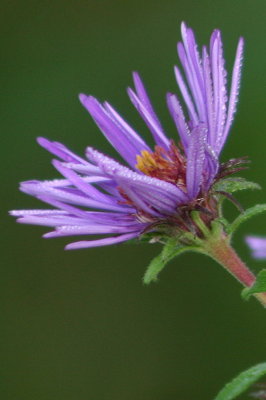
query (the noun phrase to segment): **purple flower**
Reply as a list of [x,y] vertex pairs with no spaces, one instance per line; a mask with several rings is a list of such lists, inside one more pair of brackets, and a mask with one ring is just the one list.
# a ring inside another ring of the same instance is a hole
[[[213,183],[226,174],[218,159],[232,124],[238,98],[243,49],[243,38],[239,39],[232,75],[230,92],[227,96],[227,82],[221,34],[217,29],[211,35],[209,48],[204,46],[201,55],[198,51],[193,31],[183,23],[181,29],[183,41],[178,43],[177,48],[184,74],[175,66],[175,75],[185,109],[185,113],[176,94],[167,93],[167,106],[175,124],[180,138],[180,144],[174,144],[179,139],[169,140],[154,110],[140,77],[137,73],[133,73],[134,89],[128,88],[128,96],[151,132],[155,143],[155,148],[151,149],[138,134],[116,111],[108,102],[101,103],[92,96],[80,95],[80,100],[107,139],[129,166],[124,166],[90,147],[86,149],[86,160],[74,154],[63,145],[43,138],[38,139],[39,144],[57,157],[52,163],[64,178],[51,181],[29,181],[21,183],[21,190],[45,202],[55,208],[46,210],[19,210],[10,212],[22,223],[50,226],[55,229],[43,237],[55,237],[75,235],[105,235],[102,239],[81,241],[70,244],[65,248],[70,249],[107,245],[128,240],[149,232],[176,236],[178,232],[195,230],[189,216],[192,210],[203,210],[202,219],[209,224],[217,215],[217,200],[212,190]],[[227,166],[231,167],[235,164],[230,162]]]
[[252,252],[252,256],[257,259],[266,259],[266,238],[254,236],[247,236],[246,239],[245,238],[247,244]]

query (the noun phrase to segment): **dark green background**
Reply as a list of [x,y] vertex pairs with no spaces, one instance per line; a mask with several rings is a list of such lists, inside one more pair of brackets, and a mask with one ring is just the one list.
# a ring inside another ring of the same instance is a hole
[[[1,5],[1,144],[1,222],[2,228],[1,251],[1,355],[0,398],[7,400],[84,400],[172,400],[211,399],[225,382],[241,370],[266,359],[266,313],[254,299],[245,304],[240,298],[240,285],[211,260],[198,255],[184,255],[170,265],[161,276],[159,283],[144,288],[141,279],[148,262],[159,250],[156,245],[124,245],[64,253],[63,247],[69,240],[45,240],[40,237],[47,230],[41,227],[17,225],[6,213],[10,209],[43,207],[37,201],[19,192],[17,188],[19,181],[35,178],[48,179],[58,176],[50,165],[51,156],[36,144],[35,138],[40,135],[63,142],[81,155],[88,144],[116,155],[77,100],[77,94],[82,91],[110,101],[148,139],[148,132],[127,98],[125,87],[131,84],[131,70],[137,70],[141,73],[163,123],[170,136],[176,135],[165,105],[165,91],[176,90],[172,67],[177,62],[176,43],[180,38],[179,24],[183,19],[194,28],[201,43],[206,42],[212,30],[218,26],[223,32],[227,65],[231,67],[238,36],[243,35],[246,40],[244,76],[237,116],[222,159],[249,155],[254,163],[245,176],[265,185],[265,89],[266,85],[265,26],[266,0],[182,1],[175,0],[15,1],[4,0]],[[266,233],[266,216],[261,216],[246,224],[235,237],[235,245],[256,272],[262,265],[252,261],[243,242],[245,233]],[[239,196],[245,207],[266,200],[265,190]],[[229,205],[227,212],[232,218],[237,212]]]

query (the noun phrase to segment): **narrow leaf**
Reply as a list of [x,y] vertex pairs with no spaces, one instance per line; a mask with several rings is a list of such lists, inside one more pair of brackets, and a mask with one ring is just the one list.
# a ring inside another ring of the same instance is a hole
[[232,234],[242,223],[247,221],[250,218],[258,214],[266,211],[266,204],[259,204],[246,210],[241,214],[231,223],[227,229],[228,234]]
[[190,246],[181,246],[177,244],[176,239],[169,239],[169,240],[165,245],[161,253],[152,260],[149,265],[147,269],[143,278],[143,283],[148,284],[152,282],[152,281],[156,281],[159,273],[161,272],[168,262],[176,256],[186,251],[192,250],[194,249]]
[[243,298],[247,300],[251,295],[257,293],[266,292],[266,269],[263,269],[258,273],[257,278],[255,282],[251,287],[243,289],[241,294]]
[[246,390],[261,377],[266,374],[266,363],[262,363],[256,365],[245,371],[241,373],[235,378],[230,382],[226,384],[222,390],[217,395],[214,400],[232,400],[238,396]]
[[213,187],[215,191],[220,191],[229,193],[233,193],[237,191],[243,190],[254,189],[261,189],[260,185],[256,183],[245,180],[247,179],[241,178],[228,178],[218,181]]

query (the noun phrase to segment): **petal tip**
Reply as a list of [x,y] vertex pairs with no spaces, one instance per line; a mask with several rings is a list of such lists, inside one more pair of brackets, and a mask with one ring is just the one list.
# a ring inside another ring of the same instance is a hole
[[38,137],[37,136],[36,140],[39,145],[49,151],[50,147],[52,143],[51,141],[44,137],[40,137],[42,136]]
[[46,238],[44,239],[49,238],[53,237],[54,232],[49,232],[44,234],[43,233],[42,238]]
[[61,169],[65,168],[61,165],[63,164],[57,159],[52,159],[51,162],[52,165],[57,169],[61,168]]
[[77,243],[81,243],[79,242],[73,242],[75,243],[70,243],[65,246],[64,249],[65,250],[74,250],[80,248],[77,246]]
[[182,21],[181,24],[181,32],[185,31],[187,28],[187,26],[185,21]]
[[48,140],[45,138],[40,136],[36,138],[37,143],[41,145],[43,144],[41,143],[46,143]]
[[84,104],[88,98],[88,96],[82,93],[80,93],[79,96],[78,96],[81,103]]
[[240,36],[238,43],[238,46],[241,46],[243,49],[245,42],[245,41],[244,37]]
[[139,75],[138,71],[133,71],[132,73],[133,79],[140,79],[140,75]]

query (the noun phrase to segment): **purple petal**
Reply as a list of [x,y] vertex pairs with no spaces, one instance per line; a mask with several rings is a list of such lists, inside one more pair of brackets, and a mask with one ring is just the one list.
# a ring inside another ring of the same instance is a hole
[[203,189],[206,191],[210,188],[217,173],[219,168],[219,162],[218,157],[214,150],[206,142],[205,147],[205,161],[204,168],[205,174],[203,184]]
[[136,108],[146,123],[148,127],[153,135],[156,144],[166,149],[168,149],[170,144],[169,140],[164,133],[162,129],[160,124],[158,124],[158,118],[154,119],[153,114],[150,113],[150,112],[142,102],[138,96],[136,94],[131,88],[128,88],[128,94],[133,104]]
[[174,94],[168,93],[167,96],[167,102],[168,108],[173,119],[175,123],[183,146],[186,154],[187,150],[190,133],[189,129],[185,120],[185,117],[181,106],[177,98]]
[[136,173],[128,168],[123,166],[116,162],[114,160],[91,148],[87,148],[87,154],[89,159],[98,164],[98,166],[104,170],[107,175],[111,176],[115,179],[123,179],[131,183],[132,186],[142,188],[148,192],[149,190],[162,193],[164,196],[174,200],[176,204],[180,203],[184,203],[187,199],[186,194],[179,188],[175,185],[159,179]]
[[216,30],[212,35],[211,44],[212,44],[211,51],[211,64],[213,83],[214,104],[215,126],[214,125],[215,132],[214,143],[211,144],[218,153],[221,149],[221,144],[223,141],[224,128],[226,116],[226,106],[227,102],[226,83],[226,72],[224,68],[224,62],[221,35],[220,31]]
[[51,153],[57,156],[63,160],[67,162],[70,162],[83,164],[88,165],[89,163],[85,160],[76,155],[68,149],[62,144],[58,142],[52,142],[47,139],[42,137],[37,137],[37,141],[40,145]]
[[[120,187],[125,191],[130,199],[133,200],[134,204],[138,204],[142,203],[142,209],[150,214],[155,216],[161,214],[171,214],[175,213],[177,206],[186,202],[187,197],[179,188],[173,196],[172,189],[176,189],[175,185],[169,184],[170,188],[166,189],[164,185],[160,186],[155,182],[142,180],[142,176],[137,177],[119,172],[115,174],[115,175]],[[143,203],[147,206],[144,208]],[[158,180],[159,182],[166,183]]]
[[140,230],[140,226],[135,225],[130,227],[131,226],[125,227],[113,226],[105,225],[91,224],[89,225],[83,225],[85,226],[77,225],[78,226],[72,225],[65,225],[57,227],[55,231],[47,233],[42,236],[45,238],[50,238],[67,236],[80,235],[94,235],[103,234],[108,235],[106,234],[126,233],[135,232]]
[[138,73],[137,72],[133,72],[133,78],[137,96],[140,100],[149,113],[151,117],[155,122],[159,129],[163,134],[164,136],[163,140],[164,144],[168,145],[170,143],[169,142],[164,132],[161,124],[153,108],[145,88],[143,83]]
[[62,201],[57,200],[48,195],[42,194],[41,196],[41,194],[37,196],[38,200],[42,201],[54,207],[58,207],[56,208],[60,209],[55,211],[63,210],[69,214],[67,215],[70,215],[78,217],[82,219],[87,219],[87,211],[81,209],[69,204],[67,204]]
[[104,106],[105,108],[112,116],[121,127],[127,137],[130,141],[133,141],[138,152],[140,152],[143,150],[152,151],[149,147],[144,141],[132,128],[117,112],[108,102],[104,102]]
[[186,181],[188,194],[190,199],[194,199],[198,195],[203,178],[203,170],[205,159],[205,148],[207,132],[206,126],[202,124],[194,129],[191,133],[191,136],[187,154],[187,162]]
[[214,100],[213,87],[211,71],[210,62],[209,56],[207,52],[206,45],[203,48],[203,73],[205,89],[205,93],[206,115],[206,121],[208,125],[208,142],[210,146],[215,146],[215,121]]
[[51,201],[56,200],[66,203],[99,209],[106,209],[115,211],[128,212],[128,206],[121,206],[114,204],[108,204],[101,201],[98,201],[83,195],[82,193],[76,189],[69,191],[65,188],[59,189],[53,188],[46,185],[45,186],[45,182],[34,182],[31,181],[27,182],[23,182],[21,185],[21,191],[34,196],[40,199],[45,195],[46,199]]
[[64,216],[58,217],[60,216],[54,216],[49,217],[41,216],[40,217],[36,216],[27,216],[17,219],[17,223],[36,225],[53,227],[65,225],[72,226],[77,226],[78,224],[82,225],[86,223],[86,220],[83,220],[79,218]]
[[89,163],[87,165],[69,162],[64,162],[61,164],[68,168],[85,175],[89,175],[89,178],[83,178],[88,182],[100,182],[108,180],[106,177],[102,177],[100,169],[94,165],[93,165]]
[[132,185],[132,181],[118,177],[117,179],[119,183],[119,185],[131,200],[134,204],[136,208],[145,212],[155,217],[160,217],[163,215],[171,215],[176,212],[177,204],[179,204],[175,201],[170,202],[168,198],[163,195],[162,192],[156,191],[152,188],[142,188],[136,185]]
[[[52,180],[45,180],[43,181],[33,180],[22,182],[21,181],[21,186],[25,185],[24,184],[24,183],[29,184],[39,184],[41,183],[47,187],[56,188],[62,188],[73,185],[69,179],[54,179]],[[84,182],[91,183],[98,183],[106,182],[110,181],[110,178],[99,176],[86,177],[88,176],[84,177],[83,178]],[[69,167],[69,165],[73,166],[72,162],[71,164],[66,163],[66,164],[63,163],[60,165]],[[94,167],[97,168],[98,172],[101,172],[99,168],[98,167]]]
[[112,204],[117,203],[117,200],[112,197],[101,192],[84,180],[80,176],[70,169],[63,166],[59,161],[55,160],[53,162],[54,167],[64,176],[77,188],[81,190],[85,195],[94,199],[108,204]]
[[108,245],[112,245],[118,243],[124,242],[139,236],[139,232],[134,232],[136,233],[131,233],[123,235],[121,235],[117,237],[111,237],[102,239],[87,241],[82,241],[76,242],[69,244],[65,247],[66,250],[70,250],[86,248],[104,246]]
[[252,236],[247,236],[245,239],[248,245],[252,252],[252,256],[257,259],[266,259],[266,238],[262,237]]
[[118,181],[121,188],[128,197],[133,203],[136,209],[146,213],[154,217],[160,217],[161,215],[158,211],[154,210],[149,202],[148,203],[143,199],[141,197],[136,191],[134,187],[133,189],[132,187],[121,180],[120,182],[118,178]]
[[[186,66],[185,71],[194,99],[198,112],[199,117],[202,122],[205,116],[205,112],[203,90],[204,90],[203,81],[201,62],[198,52],[193,32],[190,28],[187,28],[184,22],[181,25],[181,32],[183,40],[186,57]],[[180,45],[181,50],[182,45]],[[183,59],[185,56],[183,54]]]
[[[57,210],[53,209],[45,210],[40,209],[34,210],[16,210],[10,211],[10,215],[18,217],[17,222],[21,223],[51,226],[73,225],[75,226],[92,224],[125,227],[130,227],[135,224],[136,226],[136,220],[135,216],[131,215],[108,212],[101,212],[81,211],[68,205],[64,210]],[[58,207],[63,205],[53,201],[53,205]]]
[[121,164],[110,157],[105,155],[102,153],[96,150],[91,147],[87,147],[86,151],[86,155],[89,160],[96,164],[105,175],[106,176],[110,177],[110,172],[118,170],[128,170],[130,169],[122,165]]
[[[190,130],[199,125],[199,123],[205,123],[208,129],[207,136],[208,145],[219,155],[227,137],[234,115],[238,96],[243,49],[243,39],[241,38],[239,42],[233,71],[232,86],[228,107],[227,91],[226,84],[227,84],[225,64],[223,53],[223,49],[220,30],[216,30],[212,33],[210,41],[210,58],[205,47],[203,49],[202,61],[199,55],[193,31],[182,22],[181,29],[183,43],[179,42],[177,47],[179,56],[185,75],[187,83],[184,82],[182,75],[176,66],[175,73],[178,85],[187,108],[190,120],[188,123]],[[185,130],[179,126],[176,115],[179,115],[180,111],[173,111],[173,99],[168,97],[168,106],[177,126],[179,132]],[[181,140],[185,142],[181,134]],[[169,103],[169,98],[172,102]]]
[[80,100],[84,107],[87,109],[98,126],[107,139],[123,158],[134,168],[136,164],[136,155],[140,154],[142,150],[150,150],[148,146],[139,137],[133,130],[132,128],[128,129],[125,121],[121,122],[122,118],[118,118],[116,113],[107,103],[104,108],[94,97],[81,94],[80,96]]
[[186,77],[192,94],[199,118],[202,121],[204,121],[205,111],[203,93],[202,72],[198,55],[195,43],[194,35],[190,29],[187,29],[186,25],[183,22],[181,25],[181,32],[183,40],[183,43],[178,43],[178,52],[180,60],[183,66]]
[[19,217],[26,216],[36,216],[34,215],[41,216],[45,216],[56,215],[63,216],[67,215],[67,212],[63,210],[55,210],[47,209],[49,210],[41,209],[34,209],[30,210],[15,210],[9,211],[9,214],[13,216]]
[[195,126],[199,123],[199,119],[192,100],[186,85],[184,81],[181,73],[177,66],[175,66],[174,70],[177,83],[184,100],[187,107],[190,119],[192,121],[193,125],[194,126]]
[[221,143],[221,147],[222,147],[226,139],[233,121],[233,118],[235,113],[238,100],[240,85],[241,74],[241,70],[243,58],[244,43],[244,39],[241,37],[238,43],[235,61],[234,63],[232,79],[230,95],[229,99],[228,108],[227,118],[224,131],[223,139]]

